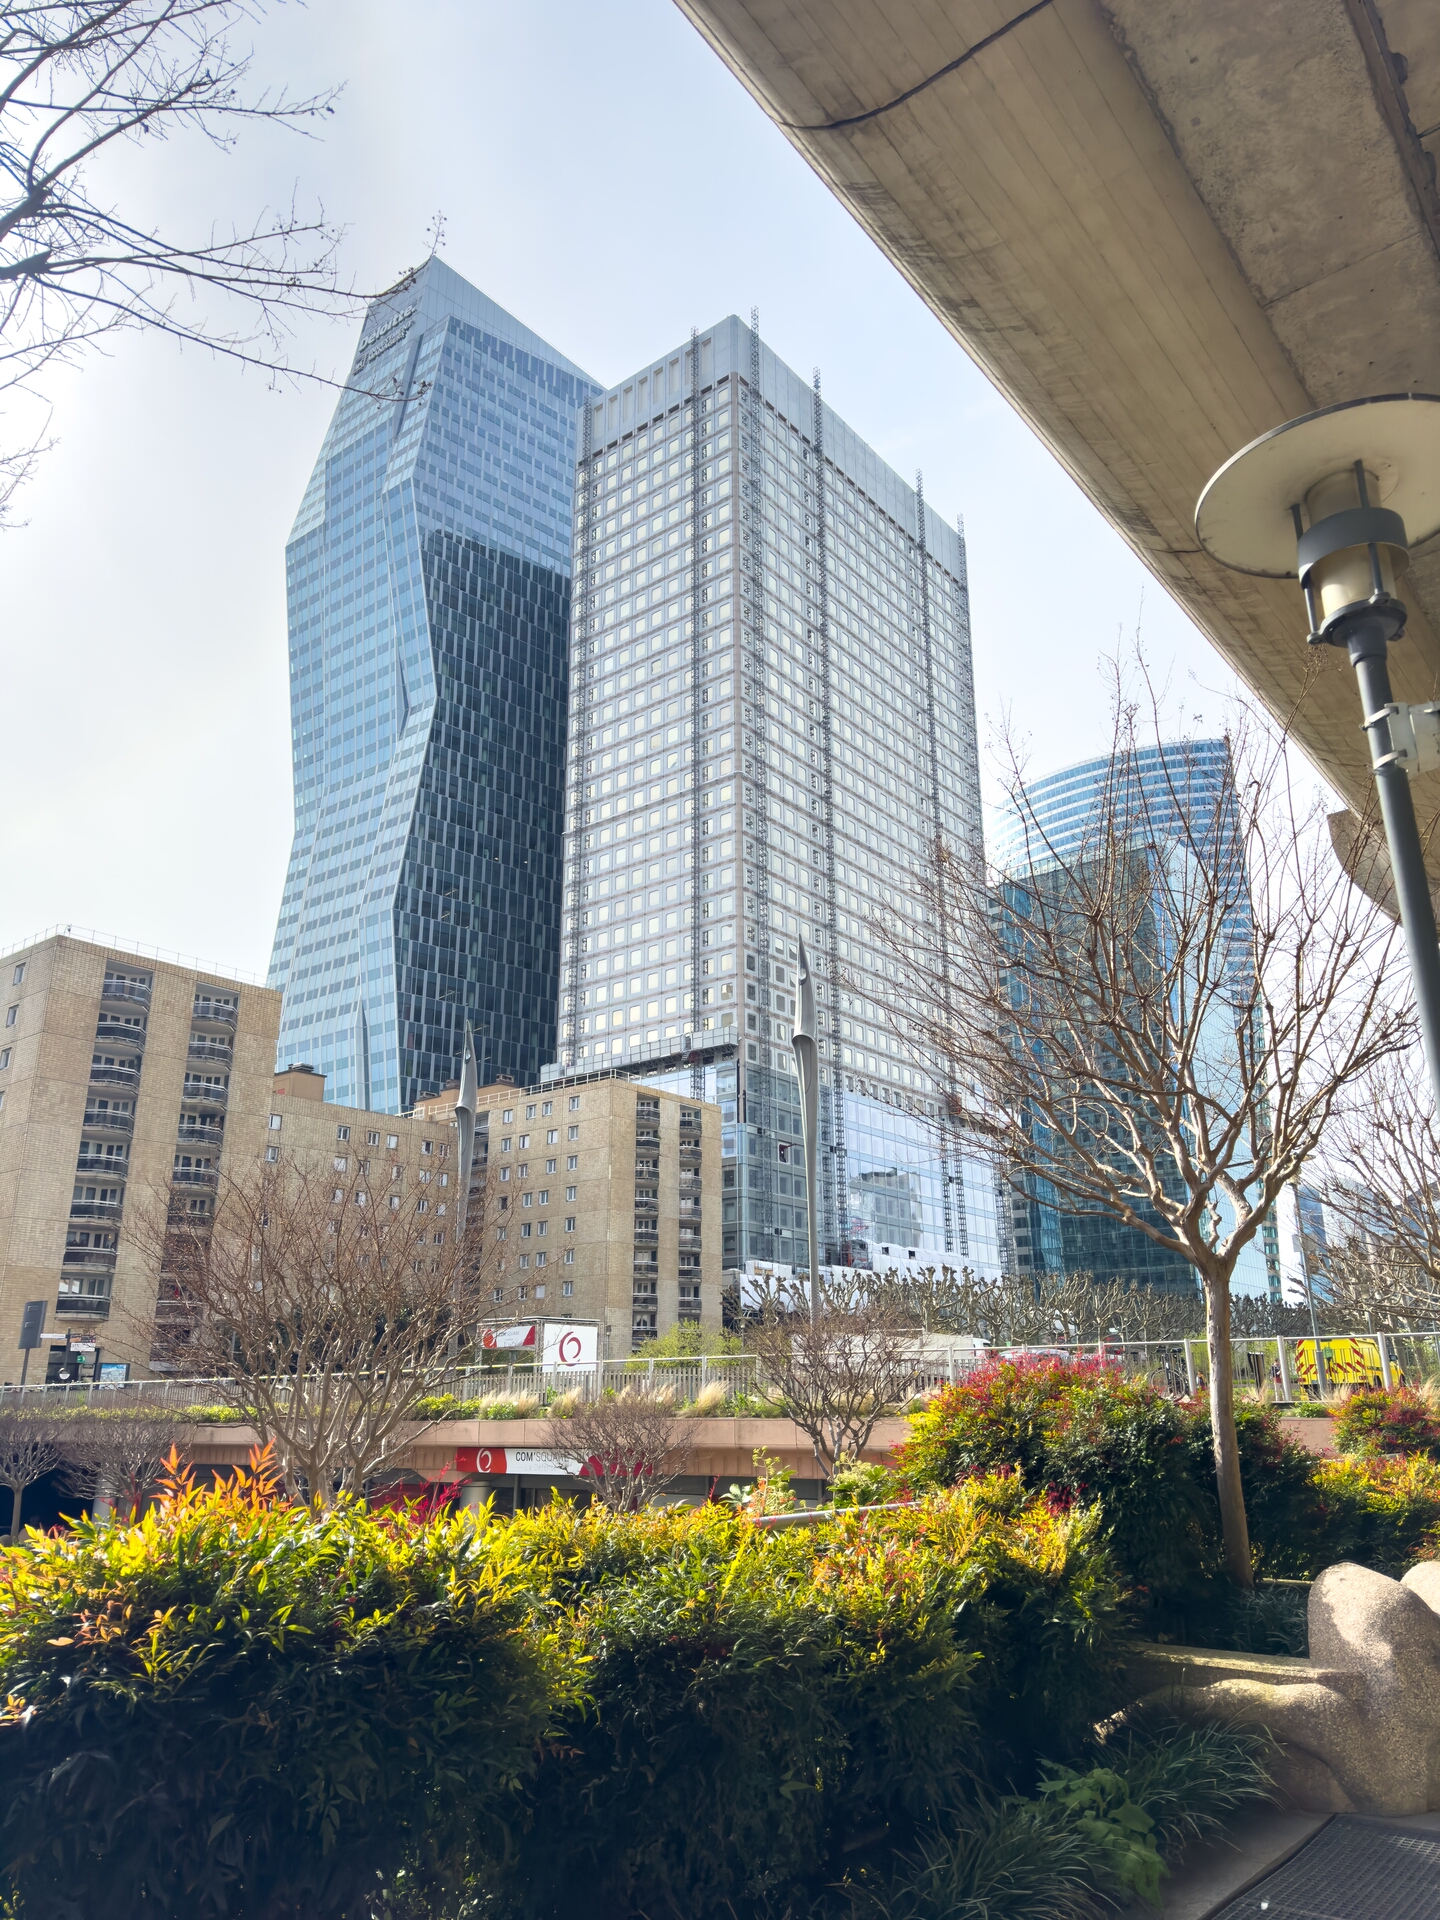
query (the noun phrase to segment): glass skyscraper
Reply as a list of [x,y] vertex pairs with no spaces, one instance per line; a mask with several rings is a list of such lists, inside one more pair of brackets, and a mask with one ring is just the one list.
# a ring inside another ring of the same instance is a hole
[[654,358],[597,399],[585,430],[577,495],[575,612],[568,764],[564,955],[558,1073],[619,1071],[721,1101],[724,1122],[723,1267],[805,1263],[805,1193],[791,1036],[802,934],[817,974],[822,1072],[821,1240],[827,1262],[883,1266],[913,1259],[998,1266],[1002,1207],[993,1170],[944,1119],[943,1090],[888,1023],[895,992],[872,919],[889,911],[940,834],[978,874],[982,848],[964,541],[736,316]]
[[[1088,843],[1102,823],[1124,822],[1133,804],[1136,854],[1150,860],[1197,856],[1235,873],[1235,906],[1225,931],[1232,964],[1243,969],[1253,965],[1253,939],[1229,743],[1220,738],[1152,745],[1117,756],[1103,755],[1027,783],[995,825],[995,862],[1002,876],[1021,890],[1086,859]],[[1062,1212],[1048,1186],[1027,1196],[1011,1195],[1012,1235],[1019,1270],[1037,1272],[1091,1272],[1099,1280],[1118,1279],[1185,1291],[1198,1284],[1189,1263],[1100,1211]],[[1279,1235],[1272,1213],[1237,1262],[1233,1284],[1236,1292],[1280,1294]],[[1222,1061],[1234,1036],[1221,1034],[1212,1054]]]
[[309,1063],[325,1073],[328,1099],[382,1111],[404,1110],[457,1074],[466,1018],[474,1023],[483,1072],[529,1082],[553,1055],[560,955],[562,815],[573,493],[578,423],[595,386],[582,371],[435,258],[369,307],[349,379],[327,433],[286,548],[295,832],[268,980],[285,994],[277,1064]]

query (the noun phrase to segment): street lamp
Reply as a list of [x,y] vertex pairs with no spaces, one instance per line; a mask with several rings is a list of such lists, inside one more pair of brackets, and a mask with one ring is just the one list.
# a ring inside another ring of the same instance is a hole
[[1388,643],[1402,636],[1408,612],[1394,589],[1409,560],[1409,549],[1440,532],[1440,396],[1401,393],[1346,402],[1294,419],[1253,441],[1217,471],[1200,496],[1195,515],[1196,534],[1204,550],[1233,570],[1267,578],[1299,578],[1310,620],[1309,644],[1345,647],[1355,670],[1433,1090],[1440,1108],[1440,946],[1408,778],[1409,772],[1440,763],[1440,706],[1399,705],[1392,700],[1387,661]]
[[818,1054],[814,989],[805,945],[802,937],[799,941],[799,1016],[792,1039],[800,1085],[802,1148],[805,1167],[811,1326],[818,1322],[818,1293],[819,1285],[816,1182],[818,1117]]

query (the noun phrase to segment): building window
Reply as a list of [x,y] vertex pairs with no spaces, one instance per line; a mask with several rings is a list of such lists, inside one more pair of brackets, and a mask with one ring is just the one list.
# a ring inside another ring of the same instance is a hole
[[[547,1255],[543,1252],[539,1252],[535,1258],[535,1264],[537,1268],[542,1268],[546,1265],[547,1259]],[[543,1292],[543,1288],[537,1291],[537,1298],[539,1293]]]
[[567,1130],[567,1139],[571,1141],[578,1141],[579,1131],[578,1125],[570,1125]]
[[367,1146],[372,1147],[378,1147],[380,1143],[380,1135],[376,1132],[367,1132],[366,1139]]
[[511,1152],[512,1148],[512,1138],[508,1136],[502,1138],[500,1145],[500,1150],[502,1154],[507,1154]]
[[553,1145],[558,1143],[559,1134],[557,1129],[551,1129],[547,1131],[547,1144]]
[[8,1046],[0,1050],[0,1071],[9,1067],[12,1049]]
[[525,1301],[528,1297],[528,1287],[523,1285],[516,1288],[516,1297],[517,1301]]
[[534,1102],[527,1105],[525,1112],[527,1120],[533,1120],[536,1115],[536,1106]]
[[[570,1280],[564,1280],[562,1284],[561,1292],[564,1297],[572,1297],[574,1290],[574,1283]],[[572,1255],[568,1252],[565,1257],[567,1261],[571,1259]]]
[[336,1135],[337,1141],[344,1142],[348,1142],[350,1138],[350,1128],[347,1126],[337,1126]]
[[518,1136],[518,1150],[522,1151],[528,1149],[530,1144],[530,1136],[527,1134],[522,1134]]
[[533,1192],[527,1192],[523,1195],[522,1202],[522,1207],[529,1208],[533,1206],[534,1200],[534,1196]]
[[7,1010],[5,1020],[5,1024],[7,1028],[12,1027],[16,1024],[16,1020],[18,1012],[18,1004],[12,1004]]
[[567,1157],[567,1171],[578,1171],[578,1156],[572,1154]]
[[549,1202],[549,1189],[540,1189],[538,1195],[538,1201],[540,1206],[547,1206]]
[[399,1141],[398,1136],[390,1135],[386,1138],[387,1149],[392,1150],[398,1149]]
[[552,1158],[546,1160],[545,1169],[547,1174],[553,1174],[557,1171],[558,1163],[556,1159]]
[[530,1262],[528,1253],[519,1257],[519,1267],[523,1270],[528,1270]]
[[573,1186],[567,1186],[565,1195],[567,1202],[573,1203],[577,1198],[578,1187]]
[[272,1163],[278,1163],[279,1155],[279,1150],[278,1145],[271,1145],[266,1148],[266,1161]]
[[348,1171],[348,1161],[346,1157],[336,1156],[333,1161],[334,1170],[341,1173]]
[[496,1303],[503,1303],[504,1295],[504,1289],[497,1287],[492,1290],[492,1301]]
[[512,1123],[514,1118],[514,1109],[505,1109],[502,1114],[502,1124],[508,1125]]
[[26,963],[20,963],[15,966],[12,977],[12,984],[17,986],[23,983],[26,971]]
[[545,1237],[547,1233],[548,1222],[542,1219],[538,1224],[538,1237]]
[[541,1112],[543,1116],[550,1116],[553,1112],[553,1101],[547,1101],[542,1104]]
[[282,1116],[278,1114],[272,1113],[269,1117],[269,1130],[274,1131],[280,1130],[282,1126]]
[[574,1233],[576,1229],[576,1216],[567,1216],[565,1219],[565,1231],[567,1234]]
[[569,1111],[574,1112],[579,1110],[580,1106],[580,1096],[571,1096],[569,1100]]
[[521,1235],[522,1239],[532,1237],[532,1224],[529,1222],[524,1222],[521,1228]]
[[431,1154],[433,1151],[433,1142],[429,1140],[422,1141],[422,1154]]

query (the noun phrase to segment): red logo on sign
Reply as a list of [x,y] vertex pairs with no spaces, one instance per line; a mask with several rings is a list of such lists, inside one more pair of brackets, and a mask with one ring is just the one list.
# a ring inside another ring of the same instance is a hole
[[583,1350],[583,1344],[578,1333],[571,1331],[563,1334],[558,1343],[557,1353],[560,1365],[574,1365],[580,1361]]

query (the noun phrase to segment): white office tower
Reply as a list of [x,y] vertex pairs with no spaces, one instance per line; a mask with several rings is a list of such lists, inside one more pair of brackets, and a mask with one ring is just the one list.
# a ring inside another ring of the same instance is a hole
[[722,1103],[724,1268],[805,1263],[805,1223],[797,1083],[790,1041],[801,935],[816,967],[822,1068],[821,1241],[831,1264],[1000,1263],[996,1175],[943,1125],[935,1080],[888,1025],[896,994],[870,924],[906,888],[938,832],[979,872],[982,841],[963,540],[734,315],[611,389],[590,411],[577,476],[559,1065],[551,1073],[619,1072]]

